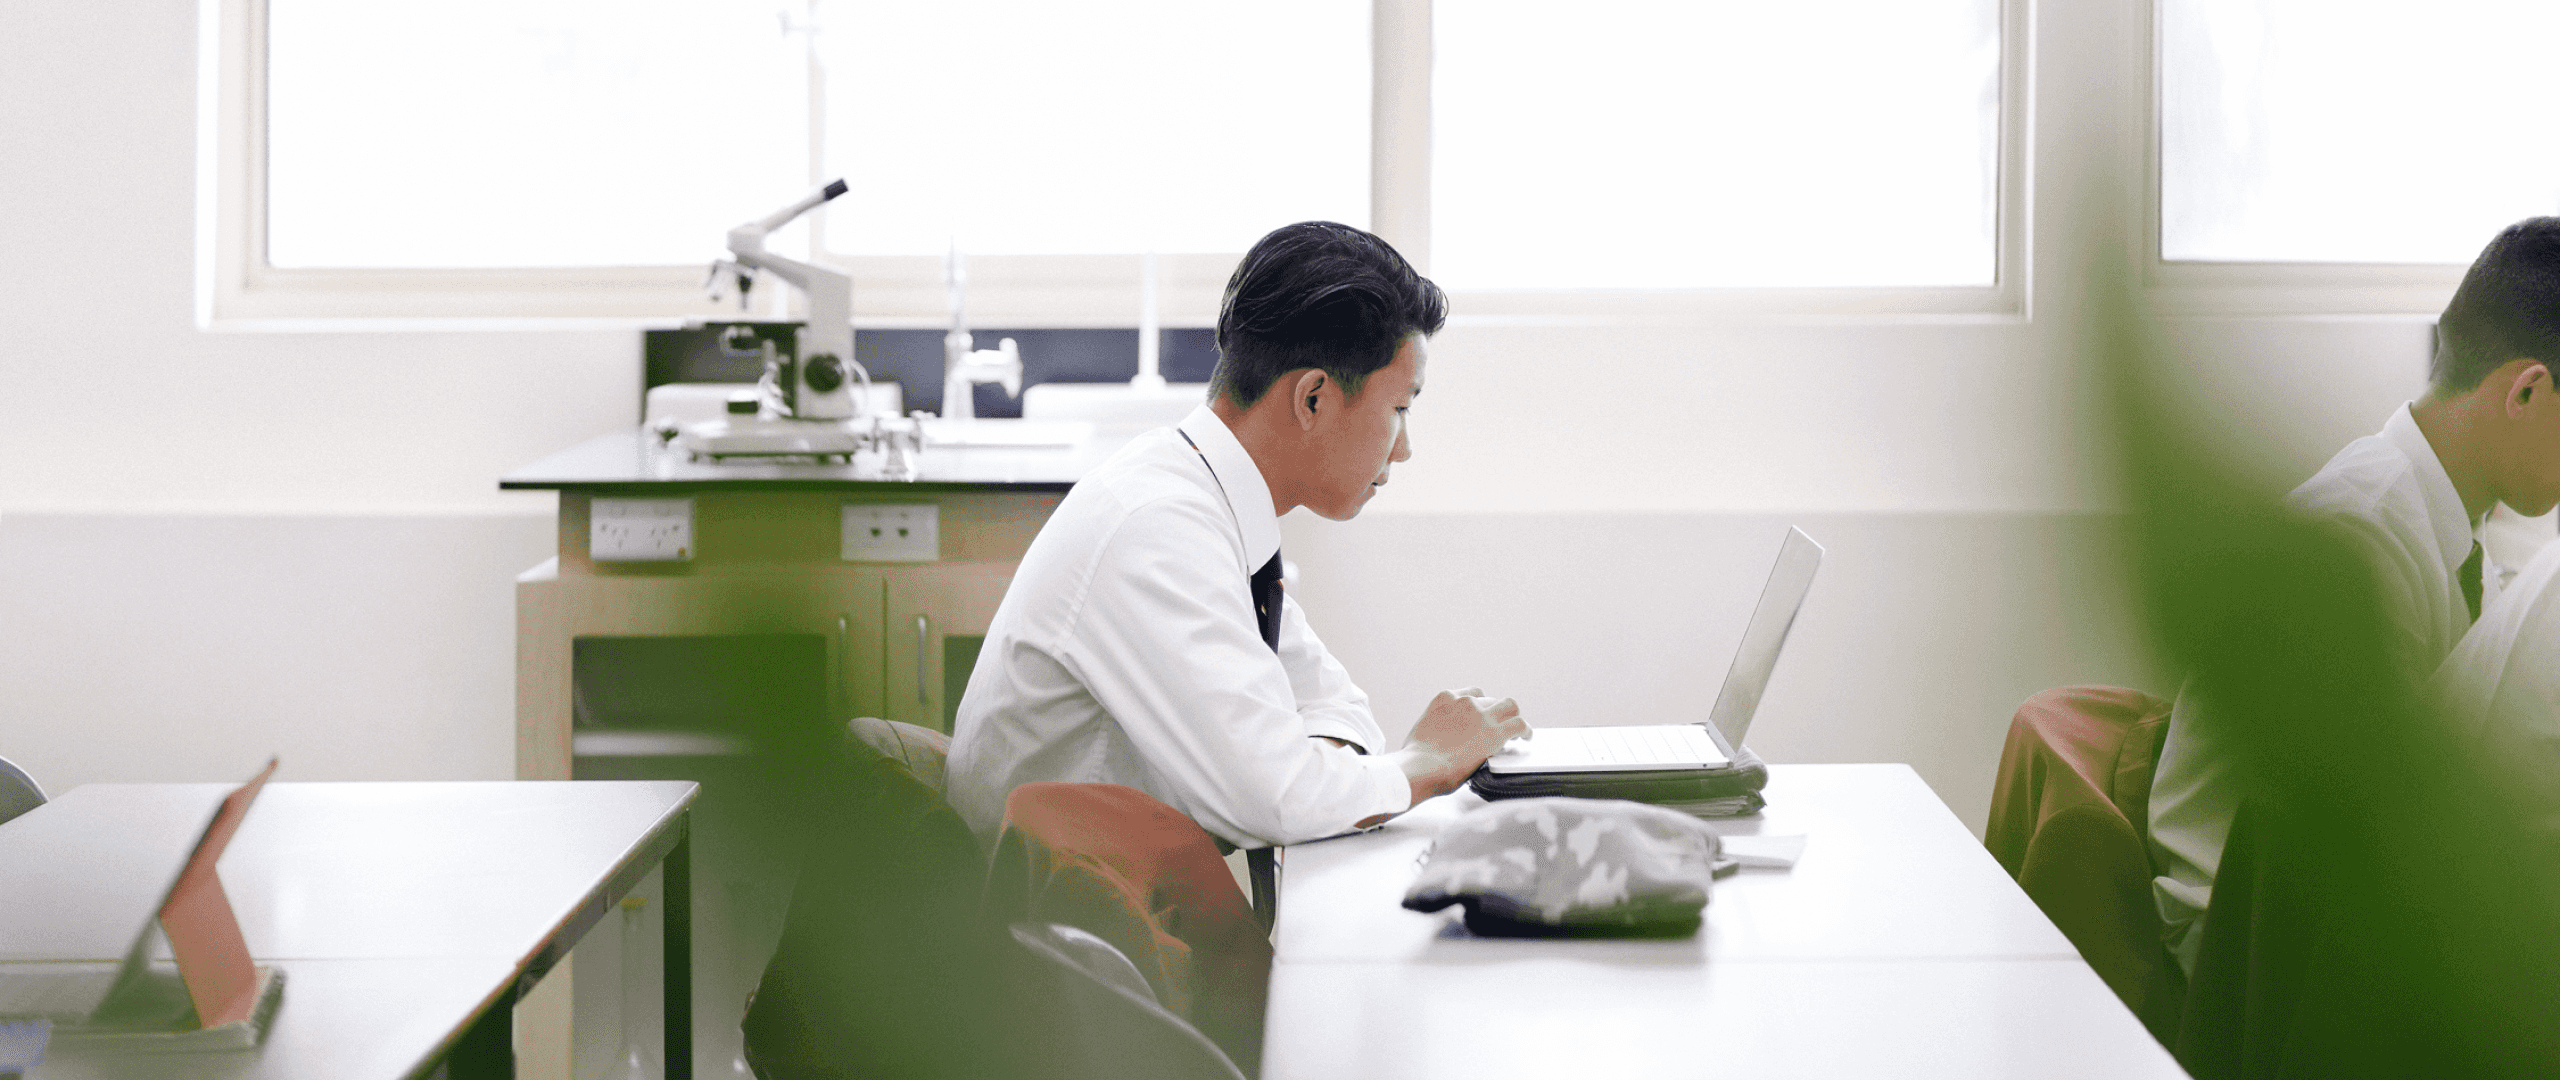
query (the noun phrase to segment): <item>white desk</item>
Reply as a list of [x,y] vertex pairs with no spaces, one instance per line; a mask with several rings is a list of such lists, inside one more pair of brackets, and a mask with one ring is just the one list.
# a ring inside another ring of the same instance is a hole
[[106,1054],[56,1049],[27,1077],[31,1080],[261,1080],[272,1077],[382,1078],[416,1076],[426,1064],[438,1060],[457,1037],[457,1020],[486,1010],[515,973],[512,965],[498,957],[271,961],[287,975],[286,999],[261,1047],[255,1050],[184,1054]]
[[[511,1074],[512,1007],[610,907],[661,864],[668,889],[665,980],[671,1075],[689,1075],[690,950],[688,809],[696,791],[692,782],[270,784],[251,809],[218,867],[253,958],[286,971],[285,998],[267,1041],[256,1050],[187,1055],[50,1054],[29,1080],[94,1076],[407,1077],[449,1062],[456,1076]],[[0,952],[0,960],[114,960],[148,918],[227,785],[89,785],[0,826]]]
[[1478,939],[1465,931],[1456,907],[1425,915],[1398,907],[1422,854],[1443,825],[1482,802],[1470,793],[1436,801],[1370,834],[1294,847],[1286,855],[1262,1075],[1267,1079],[1379,1077],[1735,1076],[2180,1077],[2182,1072],[1932,792],[1905,765],[1774,766],[1764,814],[1713,823],[1721,833],[1807,834],[1804,856],[1791,871],[1745,870],[1717,882],[1699,934],[1672,942]]

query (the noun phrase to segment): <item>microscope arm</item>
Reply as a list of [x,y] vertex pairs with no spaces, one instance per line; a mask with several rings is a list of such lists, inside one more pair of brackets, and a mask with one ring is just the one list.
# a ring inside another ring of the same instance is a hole
[[837,179],[760,220],[732,229],[728,235],[730,250],[742,254],[752,251],[760,253],[765,236],[807,212],[845,193],[849,188],[844,180]]
[[[726,245],[738,264],[775,275],[804,292],[809,304],[807,329],[799,353],[804,363],[831,355],[867,386],[869,378],[853,360],[851,318],[852,279],[847,274],[770,253],[763,247],[768,234],[815,208],[845,193],[847,182],[837,179],[762,219],[730,230]],[[854,404],[857,414],[867,406],[867,401]]]

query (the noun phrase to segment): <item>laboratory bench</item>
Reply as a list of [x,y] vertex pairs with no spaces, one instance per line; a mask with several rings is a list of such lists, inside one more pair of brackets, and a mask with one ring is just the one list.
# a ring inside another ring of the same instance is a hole
[[[502,489],[558,491],[558,554],[519,576],[517,584],[517,777],[536,780],[570,778],[580,639],[749,637],[799,640],[791,652],[814,655],[813,680],[828,717],[871,715],[946,731],[968,668],[1023,551],[1071,486],[1126,441],[1101,435],[1070,446],[929,446],[915,457],[915,479],[891,479],[873,455],[847,463],[781,460],[715,463],[695,460],[646,431],[632,430],[591,439],[504,476]],[[670,561],[599,561],[590,548],[597,499],[690,500],[690,551]],[[919,562],[848,560],[843,544],[845,506],[933,506],[939,547]]]
[[[704,840],[694,882],[695,1049],[702,1075],[726,1075],[739,1058],[738,1018],[778,937],[795,868],[783,810],[745,749],[785,728],[794,742],[834,736],[848,716],[877,716],[947,731],[986,630],[1025,550],[1069,488],[1127,441],[1099,435],[1072,446],[928,446],[913,458],[915,480],[888,478],[876,452],[843,464],[796,461],[702,462],[638,429],[594,438],[505,475],[503,489],[557,491],[557,554],[517,577],[516,776],[521,780],[692,780],[702,785],[695,826]],[[662,562],[598,559],[594,545],[599,500],[686,501],[686,557]],[[846,508],[928,507],[936,514],[937,542],[913,562],[845,558]],[[596,1059],[629,1009],[620,1001],[624,962],[611,951],[579,960],[597,977],[572,981],[577,1073],[614,1064]]]

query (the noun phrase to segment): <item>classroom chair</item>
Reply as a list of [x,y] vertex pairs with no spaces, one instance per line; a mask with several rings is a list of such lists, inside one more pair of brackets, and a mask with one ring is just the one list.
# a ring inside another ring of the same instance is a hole
[[1017,995],[1045,1006],[1021,1011],[1039,1026],[1028,1033],[1029,1044],[1041,1048],[1042,1075],[1060,1080],[1243,1080],[1244,1075],[1218,1045],[1160,1003],[1135,965],[1104,939],[1071,925],[1026,923],[1012,925],[1011,934],[1025,961],[1012,988]]
[[2045,691],[2027,700],[2015,714],[2003,751],[1984,840],[1995,857],[2074,945],[2105,982],[2165,1045],[2175,1037],[2184,987],[2182,974],[2166,948],[2152,889],[2153,872],[2147,852],[2147,800],[2173,703],[2131,689],[2077,685]]
[[39,783],[22,768],[5,758],[0,758],[0,823],[4,823],[45,803],[48,797]]
[[[1164,975],[1168,949],[1148,953],[1158,984],[1091,927],[1120,928],[1072,869],[1042,876],[1046,889],[1034,889],[1027,878],[997,876],[1017,905],[987,905],[988,865],[980,847],[939,793],[948,739],[912,725],[865,718],[847,724],[836,754],[810,771],[801,799],[802,863],[781,938],[741,1021],[748,1063],[760,1080],[813,1080],[861,1077],[1227,1080],[1241,1075],[1222,1048],[1173,1010],[1186,1006],[1233,1029],[1236,1009],[1250,1009],[1252,1052],[1258,1054],[1262,985],[1270,961],[1264,942],[1249,1002],[1215,977],[1176,982]],[[1106,837],[1092,836],[1040,848],[1069,853],[1051,863],[1148,870],[1163,856],[1142,817],[1138,844],[1116,855]],[[1153,869],[1156,893],[1185,912],[1221,909],[1176,898],[1198,876],[1177,859],[1178,870]],[[1233,945],[1198,933],[1222,924],[1214,914],[1184,925],[1177,916],[1149,925],[1192,934],[1212,956]],[[1206,863],[1237,909],[1241,894],[1212,849]],[[996,909],[1056,913],[1048,920],[1009,924],[990,915]],[[1028,817],[1058,826],[1042,835],[1076,835],[1036,805]],[[1071,815],[1092,805],[1070,800],[1055,811]],[[1174,813],[1204,847],[1207,835]],[[1096,823],[1133,819],[1105,814]],[[1172,952],[1190,947],[1176,935]],[[1168,986],[1186,996],[1165,1000]]]
[[1267,935],[1207,832],[1187,817],[1144,793],[1118,784],[1032,783],[1012,791],[988,872],[985,903],[990,922],[1067,925],[1092,933],[1131,959],[1164,1009],[1194,1025],[1248,1076],[1259,1070],[1265,998],[1273,954]]
[[746,1059],[760,1080],[866,1077],[975,1078],[1007,1075],[1006,1018],[988,1006],[1003,994],[1010,940],[975,917],[984,875],[984,858],[974,837],[937,792],[917,778],[906,761],[889,759],[849,729],[832,755],[814,764],[797,798],[801,869],[790,900],[782,935],[742,1019]]
[[857,717],[847,723],[850,734],[892,760],[904,764],[912,776],[940,797],[947,796],[946,766],[952,739],[944,733],[916,725],[870,717]]

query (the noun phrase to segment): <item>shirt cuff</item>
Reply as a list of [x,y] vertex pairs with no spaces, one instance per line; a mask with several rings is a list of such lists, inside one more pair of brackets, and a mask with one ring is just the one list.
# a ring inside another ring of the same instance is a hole
[[1359,815],[1352,820],[1356,823],[1381,814],[1393,815],[1405,812],[1412,806],[1412,789],[1410,781],[1399,766],[1385,757],[1372,755],[1357,759],[1372,792]]

